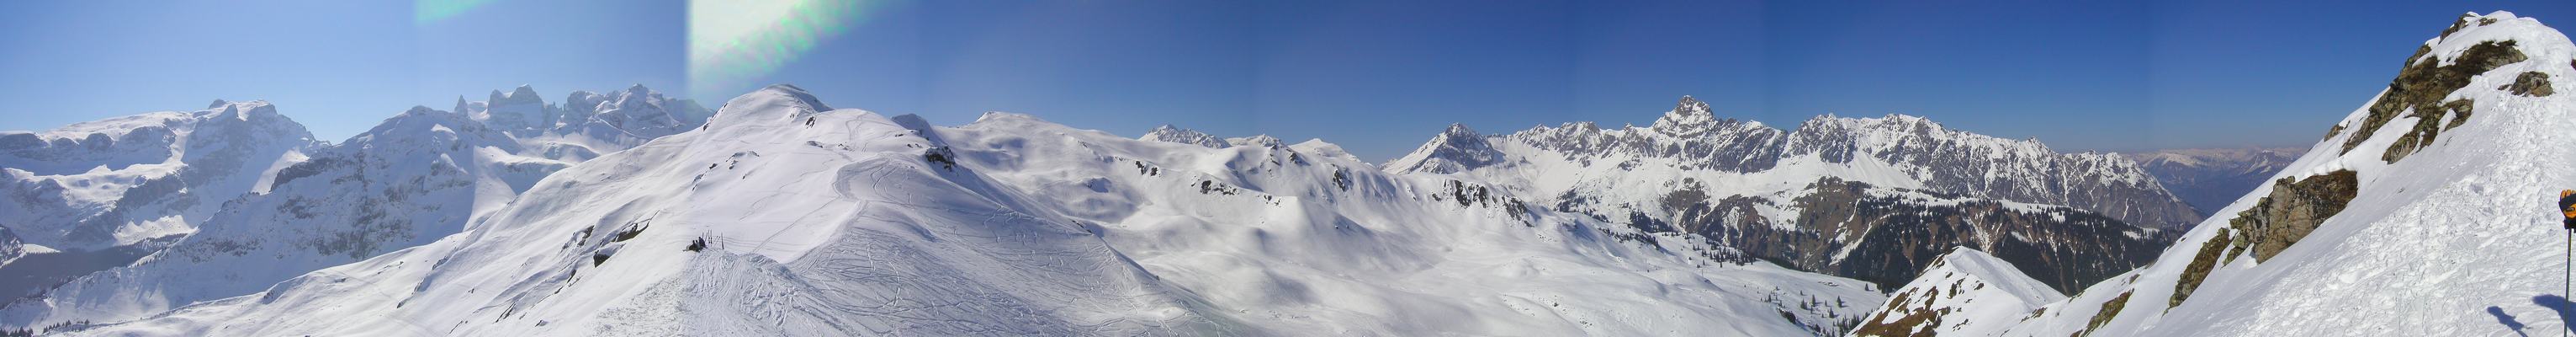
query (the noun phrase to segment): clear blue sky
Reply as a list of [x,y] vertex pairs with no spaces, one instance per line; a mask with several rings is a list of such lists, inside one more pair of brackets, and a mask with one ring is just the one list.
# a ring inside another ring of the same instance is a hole
[[[427,0],[423,3],[360,1],[0,1],[0,101],[11,102],[0,129],[29,130],[146,111],[196,109],[213,99],[267,99],[329,141],[347,137],[415,104],[446,109],[460,95],[479,101],[488,91],[531,83],[553,102],[572,90],[611,90],[638,83],[715,104],[766,83],[797,83],[838,107],[921,114],[940,124],[962,124],[990,110],[1031,113],[1061,123],[1131,135],[1165,122],[1229,137],[1265,133],[1288,139],[1325,138],[1374,161],[1400,155],[1453,121],[1494,133],[1574,121],[1645,124],[1684,94],[1710,101],[1721,115],[1791,126],[1813,115],[1921,114],[1956,128],[2011,138],[2036,137],[2060,149],[2134,149],[2306,144],[2385,85],[2405,56],[2463,12],[2505,9],[2564,27],[2576,21],[2576,1],[2363,1],[2328,4],[2264,1],[2059,2],[1791,1],[890,1],[847,6],[785,25],[708,14],[716,2],[564,0]],[[693,27],[778,26],[806,29],[811,40],[758,45],[763,62],[693,63],[690,58]],[[692,68],[738,77],[716,82]]]

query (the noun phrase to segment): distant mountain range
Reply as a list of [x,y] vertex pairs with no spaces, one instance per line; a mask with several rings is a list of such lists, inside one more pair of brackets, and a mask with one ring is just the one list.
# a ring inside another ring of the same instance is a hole
[[2220,209],[2246,193],[2254,190],[2304,152],[2305,148],[2256,148],[2188,149],[2163,150],[2126,154],[2136,161],[2174,194],[2182,199],[2203,217],[2212,216]]
[[1788,129],[1724,117],[1687,95],[1650,125],[1607,127],[1584,121],[1491,135],[1454,123],[1402,157],[1373,165],[1322,139],[1291,143],[1268,135],[1222,137],[1167,124],[1133,138],[996,111],[959,126],[830,106],[804,89],[780,84],[741,95],[712,110],[641,87],[546,100],[526,86],[441,108],[412,107],[340,143],[320,142],[269,103],[217,101],[203,109],[113,118],[38,132],[0,132],[0,283],[13,299],[0,303],[0,333],[112,335],[1596,335],[1896,336],[2433,335],[2523,333],[2556,314],[2548,289],[2558,241],[2551,191],[2575,184],[2574,97],[2554,93],[2576,69],[2576,44],[2535,20],[2500,13],[2465,16],[2411,57],[2388,90],[2307,148],[2174,150],[2134,154],[2056,151],[2039,142],[1972,134],[1918,116],[1815,117]]

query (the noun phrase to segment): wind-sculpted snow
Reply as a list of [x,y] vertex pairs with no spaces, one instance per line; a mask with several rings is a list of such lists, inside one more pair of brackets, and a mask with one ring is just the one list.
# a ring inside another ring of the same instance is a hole
[[295,277],[256,294],[201,303],[137,321],[66,331],[72,334],[357,335],[1182,335],[1438,334],[1499,335],[1827,335],[1837,333],[1882,299],[1862,283],[1753,263],[1689,235],[1644,233],[1546,209],[1485,183],[1444,177],[1386,175],[1344,155],[1301,152],[1331,144],[1205,146],[1133,139],[1046,123],[1030,116],[994,113],[962,127],[933,127],[919,118],[830,109],[797,88],[776,86],[733,99],[702,130],[680,133],[556,172],[502,209],[437,242]]
[[[2013,336],[2275,336],[2330,335],[2426,336],[2435,335],[2547,335],[2566,329],[2567,294],[2561,294],[2564,237],[2557,225],[2556,192],[2576,184],[2566,167],[2576,166],[2576,137],[2576,98],[2512,92],[2522,73],[2543,72],[2558,86],[2566,86],[2576,52],[2566,36],[2534,20],[2501,12],[2465,15],[2440,36],[2428,41],[2407,66],[2453,61],[2482,46],[2509,45],[2526,59],[2465,76],[2456,91],[2421,96],[2468,103],[2466,107],[2441,107],[2449,116],[2422,110],[2388,112],[2382,95],[2339,122],[2329,137],[2320,141],[2268,183],[2248,193],[2187,234],[2153,264],[2089,288],[2065,301],[2051,303],[2024,320],[1977,320],[1978,329]],[[2391,87],[2420,85],[2416,76],[2400,76]],[[2357,126],[2389,113],[2376,132]],[[2276,205],[2333,205],[2342,207],[2294,207],[2303,211],[2285,212]]]

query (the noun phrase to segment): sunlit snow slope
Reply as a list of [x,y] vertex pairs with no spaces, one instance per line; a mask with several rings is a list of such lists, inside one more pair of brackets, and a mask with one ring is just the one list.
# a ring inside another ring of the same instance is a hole
[[1386,175],[1320,141],[1290,146],[1267,136],[1229,140],[1225,147],[1140,140],[1053,124],[1025,115],[993,113],[963,127],[933,127],[917,117],[832,109],[795,87],[775,86],[731,100],[701,129],[668,136],[556,172],[502,209],[437,242],[293,278],[260,293],[202,303],[138,321],[70,329],[78,335],[877,335],[1367,335],[1818,335],[1835,333],[1883,300],[1857,281],[1786,270],[1766,263],[1738,264],[1734,252],[1688,236],[1644,233],[1528,204],[1501,189],[1442,175]]

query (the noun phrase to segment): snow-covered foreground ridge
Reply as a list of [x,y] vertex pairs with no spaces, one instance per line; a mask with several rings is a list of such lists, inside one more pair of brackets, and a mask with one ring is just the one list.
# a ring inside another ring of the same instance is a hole
[[1354,335],[1805,335],[1834,333],[1883,301],[1859,281],[1793,271],[1762,263],[1738,264],[1734,252],[1685,234],[1653,234],[1527,204],[1506,190],[1442,175],[1386,175],[1318,140],[1291,146],[1260,136],[1225,147],[1138,140],[1053,124],[1025,115],[993,113],[961,127],[934,127],[919,118],[830,108],[799,88],[775,86],[733,99],[701,127],[571,166],[536,182],[519,198],[437,242],[299,276],[256,294],[201,303],[140,320],[67,331],[76,335],[874,335]]
[[2546,335],[2565,330],[2572,309],[2562,289],[2565,246],[2554,201],[2559,190],[2576,186],[2576,97],[2563,91],[2576,84],[2576,48],[2564,34],[2535,20],[2500,11],[2487,15],[2468,14],[2422,46],[2385,92],[2332,127],[2330,133],[2266,185],[2235,201],[2186,235],[2155,262],[2016,319],[1964,318],[1969,330],[2014,336],[2065,336]]

